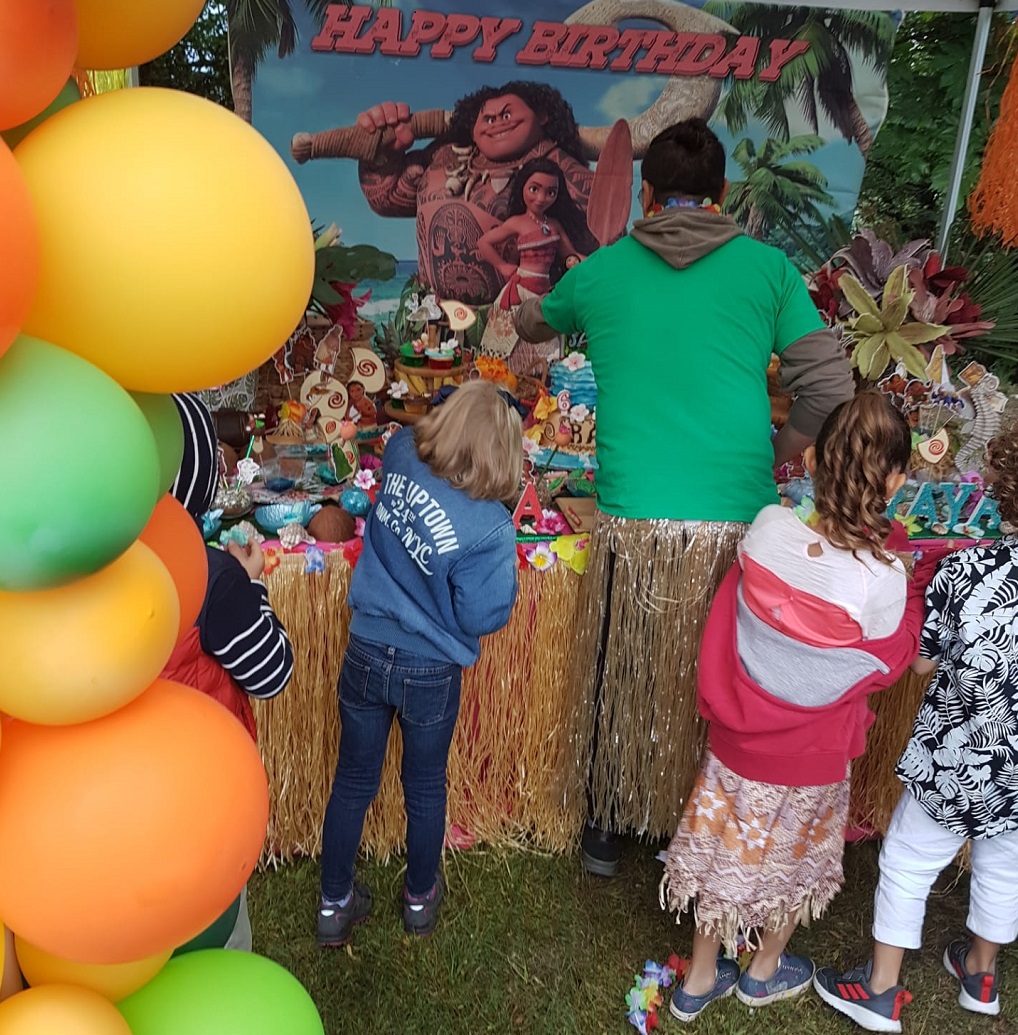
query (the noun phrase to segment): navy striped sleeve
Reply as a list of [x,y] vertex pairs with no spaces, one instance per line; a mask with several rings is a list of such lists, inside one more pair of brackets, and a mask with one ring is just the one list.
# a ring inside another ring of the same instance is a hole
[[267,590],[261,582],[250,579],[240,564],[228,554],[223,554],[223,566],[213,579],[210,570],[210,586],[199,622],[201,648],[216,658],[245,692],[254,697],[269,698],[281,692],[289,682],[293,672],[293,651],[285,630],[269,604]]
[[182,422],[184,435],[184,446],[180,469],[169,491],[197,521],[212,506],[216,493],[218,478],[218,443],[213,417],[208,408],[195,393],[179,393],[172,396]]

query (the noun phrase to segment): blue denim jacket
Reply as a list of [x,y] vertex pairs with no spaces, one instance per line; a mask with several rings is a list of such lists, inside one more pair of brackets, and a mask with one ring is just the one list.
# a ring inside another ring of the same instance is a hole
[[509,511],[499,502],[474,500],[444,479],[437,478],[417,456],[411,428],[405,428],[392,437],[384,453],[382,485],[365,527],[364,548],[353,575],[348,601],[354,613],[350,632],[363,639],[389,645],[438,662],[471,666],[479,655],[479,638],[507,624],[517,593],[515,533]]

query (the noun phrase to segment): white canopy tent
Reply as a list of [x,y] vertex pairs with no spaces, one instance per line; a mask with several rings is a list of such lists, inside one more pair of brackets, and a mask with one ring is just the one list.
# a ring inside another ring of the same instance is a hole
[[958,131],[950,168],[945,204],[940,220],[936,245],[939,253],[945,257],[949,233],[958,209],[963,171],[968,149],[978,95],[979,81],[985,58],[993,13],[1018,11],[1018,0],[907,0],[892,4],[882,0],[850,0],[846,3],[835,0],[765,0],[776,6],[806,6],[860,10],[897,11],[927,11],[968,13],[976,16],[974,39]]

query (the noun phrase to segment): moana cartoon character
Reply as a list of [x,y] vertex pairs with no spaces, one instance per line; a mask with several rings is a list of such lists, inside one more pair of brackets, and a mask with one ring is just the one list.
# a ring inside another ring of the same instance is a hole
[[[514,315],[523,299],[546,295],[560,271],[586,257],[574,242],[586,239],[585,217],[570,197],[562,170],[548,158],[536,158],[525,164],[510,185],[508,218],[502,224],[483,235],[478,242],[478,254],[506,280],[491,310],[481,344],[482,353],[507,358],[509,367],[516,373],[523,373],[532,368],[536,361],[550,361],[558,356],[560,345],[558,338],[537,344],[522,341],[514,328]],[[510,250],[518,256],[516,264],[507,260],[503,253]]]
[[[358,129],[381,137],[375,161],[360,161],[360,184],[371,209],[383,216],[417,217],[419,276],[439,296],[476,304],[491,303],[503,284],[491,263],[477,260],[479,239],[508,215],[508,186],[515,173],[530,159],[546,156],[562,168],[571,195],[585,208],[593,174],[582,154],[576,121],[571,108],[558,91],[538,82],[510,82],[500,87],[484,87],[457,102],[446,128],[424,149],[412,149],[417,137],[409,105],[386,102],[370,108],[357,118]],[[295,156],[300,153],[295,139],[293,149]]]

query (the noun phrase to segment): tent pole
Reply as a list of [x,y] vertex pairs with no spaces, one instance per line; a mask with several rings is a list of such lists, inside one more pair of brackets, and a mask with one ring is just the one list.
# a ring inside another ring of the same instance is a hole
[[980,0],[973,46],[956,141],[949,172],[945,204],[938,232],[937,250],[941,257],[946,257],[948,237],[957,212],[965,164],[978,96],[980,79],[986,52],[995,4],[994,0]]

